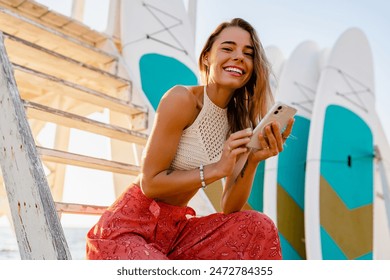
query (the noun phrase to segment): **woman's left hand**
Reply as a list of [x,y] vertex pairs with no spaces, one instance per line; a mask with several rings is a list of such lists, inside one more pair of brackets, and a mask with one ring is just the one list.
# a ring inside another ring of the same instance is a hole
[[288,123],[285,130],[281,134],[280,128],[277,122],[272,123],[265,128],[265,135],[259,134],[259,141],[261,145],[261,149],[252,150],[249,156],[249,160],[253,161],[257,163],[266,159],[270,157],[278,155],[279,153],[283,151],[283,146],[285,142],[291,133],[293,124],[295,120],[291,118]]

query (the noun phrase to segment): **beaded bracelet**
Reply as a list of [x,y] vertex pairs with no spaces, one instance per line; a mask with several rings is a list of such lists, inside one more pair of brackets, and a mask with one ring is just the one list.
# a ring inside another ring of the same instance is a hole
[[207,185],[206,184],[204,180],[204,168],[203,164],[201,164],[199,170],[200,168],[200,177],[202,188],[205,189]]

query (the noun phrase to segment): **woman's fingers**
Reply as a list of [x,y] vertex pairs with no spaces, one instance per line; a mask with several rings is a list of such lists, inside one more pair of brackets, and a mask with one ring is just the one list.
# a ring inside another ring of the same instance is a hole
[[271,124],[272,128],[272,131],[275,138],[278,150],[278,152],[281,152],[283,149],[283,144],[284,144],[281,132],[280,133],[280,128],[278,123],[275,122]]
[[252,129],[250,128],[246,128],[248,129],[244,129],[231,134],[229,138],[229,139],[233,141],[235,140],[244,138],[249,137],[252,135]]
[[282,136],[283,142],[285,142],[289,136],[291,134],[293,125],[295,121],[295,119],[294,118],[290,118],[287,125],[285,130],[283,131]]
[[227,139],[226,145],[228,146],[228,150],[230,151],[240,148],[239,152],[240,151],[246,151],[246,146],[249,142],[252,135],[252,129],[248,128],[240,131],[238,131],[230,135],[228,141]]
[[277,155],[279,152],[279,150],[277,140],[275,136],[273,131],[272,130],[271,126],[267,126],[266,129],[266,134],[269,145],[270,151],[273,156]]
[[266,150],[269,149],[269,145],[267,141],[263,135],[261,134],[260,133],[258,138],[261,146],[261,148]]

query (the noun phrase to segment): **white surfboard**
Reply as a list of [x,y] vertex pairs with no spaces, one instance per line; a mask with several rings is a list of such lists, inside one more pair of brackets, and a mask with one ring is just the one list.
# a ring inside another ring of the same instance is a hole
[[267,58],[271,66],[271,71],[272,71],[270,79],[271,89],[274,95],[274,97],[277,93],[277,90],[280,79],[283,69],[286,60],[282,52],[278,47],[274,46],[268,46],[264,48]]
[[[374,236],[382,238],[379,243],[388,244],[388,234],[377,235],[378,231],[388,231],[387,221],[375,219],[381,215],[374,212],[378,200],[374,198],[374,193],[378,183],[375,173],[376,166],[374,158],[375,150],[375,145],[379,145],[383,151],[387,151],[386,144],[378,139],[378,131],[379,121],[375,108],[373,64],[371,50],[367,39],[361,30],[353,28],[343,33],[335,44],[322,71],[317,91],[312,117],[307,154],[305,190],[305,234],[307,259],[373,259],[378,249],[374,247]],[[385,249],[390,253],[390,248]]]
[[304,210],[305,164],[310,122],[320,71],[319,65],[320,59],[320,51],[318,45],[310,40],[299,45],[284,64],[284,68],[280,78],[279,85],[276,96],[276,101],[281,101],[298,109],[291,137],[287,140],[283,152],[277,156],[267,159],[265,165],[264,192],[264,211],[276,222],[281,240],[283,259],[306,259],[304,236]]
[[[271,72],[270,79],[271,89],[274,96],[276,96],[281,74],[285,63],[285,58],[282,52],[278,47],[274,46],[268,46],[264,48],[266,55],[271,67]],[[257,168],[250,196],[247,203],[248,209],[258,210],[256,211],[264,212],[264,189],[265,163],[261,162]]]
[[[379,119],[377,119],[375,129],[374,129],[376,138],[375,151],[376,156],[375,163],[375,176],[374,180],[375,184],[374,205],[374,237],[373,246],[374,250],[373,254],[373,258],[379,260],[390,260],[390,147],[389,143]],[[374,118],[378,117],[376,114]]]
[[[127,65],[138,96],[133,96],[133,100],[149,106],[149,129],[152,127],[155,111],[163,94],[174,85],[198,85],[198,69],[195,51],[193,28],[182,0],[161,1],[157,0],[133,0],[131,1],[121,1],[120,12],[120,20],[123,57]],[[214,207],[202,189],[189,203],[194,207],[199,215],[207,214],[215,211]]]
[[151,106],[153,112],[157,107],[161,97],[169,88],[177,84],[190,85],[196,85],[198,82],[198,72],[197,61],[194,56],[195,52],[194,36],[192,27],[187,13],[184,6],[183,1],[179,0],[160,1],[156,0],[134,0],[130,1],[121,1],[120,9],[121,13],[120,21],[123,57],[130,69],[135,86],[141,89]]

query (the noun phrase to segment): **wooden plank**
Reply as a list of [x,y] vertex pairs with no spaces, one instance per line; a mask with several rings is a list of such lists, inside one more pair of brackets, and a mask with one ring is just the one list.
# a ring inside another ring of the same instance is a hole
[[16,7],[20,5],[27,0],[1,0],[0,2],[1,2],[7,5],[14,7]]
[[70,82],[75,83],[99,92],[115,97],[126,92],[128,93],[128,100],[130,100],[130,93],[131,81],[121,78],[99,69],[79,62],[46,49],[40,47],[36,45],[10,35],[5,35],[6,39],[5,42],[9,55],[10,59],[14,64],[18,64],[35,70],[44,73],[51,75]]
[[[80,22],[76,21],[71,17],[60,15],[65,18],[59,20],[58,22],[54,21],[53,15],[49,15],[52,13],[56,13],[55,11],[49,10],[42,15],[37,17],[34,12],[32,12],[25,8],[23,9],[17,9],[24,2],[32,2],[29,0],[0,0],[0,6],[5,8],[24,17],[37,23],[53,29],[65,35],[91,46],[97,46],[102,40],[106,40],[110,37],[106,34],[101,32],[95,31],[101,35],[94,37],[83,36],[85,35],[85,33],[81,36],[75,35],[78,34],[77,29],[80,29],[79,24],[84,25]],[[75,22],[72,25],[68,26],[66,30],[62,28],[67,23],[71,22]],[[42,5],[37,2],[33,2],[37,5]],[[46,15],[51,19],[47,20]],[[59,25],[65,21],[67,22],[61,25]],[[94,31],[93,28],[89,30]]]
[[82,34],[81,38],[88,40],[86,41],[94,42],[97,47],[103,42],[107,40],[107,35],[105,35],[97,31],[91,29],[91,30],[83,34]]
[[84,17],[85,11],[84,13],[85,7],[85,0],[73,0],[72,10],[71,17],[76,20],[82,22]]
[[[84,42],[85,39],[81,40],[70,36],[61,32],[56,29],[47,26],[47,22],[40,23],[23,16],[0,6],[0,28],[3,32],[15,35],[27,41],[33,42],[43,47],[57,52],[63,55],[93,66],[103,69],[109,69],[113,63],[117,63],[118,59],[116,55],[108,53],[102,50]],[[49,14],[45,15],[50,18]]]
[[28,99],[45,95],[49,92],[54,92],[60,95],[69,97],[73,99],[92,104],[128,115],[145,115],[142,117],[147,118],[147,109],[140,106],[131,104],[127,101],[104,94],[54,76],[30,69],[20,65],[14,64],[15,76],[21,96],[25,99],[24,96],[28,96]]
[[145,145],[147,140],[147,135],[139,132],[108,124],[102,123],[97,121],[73,114],[28,101],[24,101],[25,109],[26,107],[28,117],[31,118],[50,122],[70,128],[74,128],[120,140],[141,145]]
[[46,161],[59,163],[77,166],[85,168],[93,169],[111,172],[130,175],[137,176],[140,171],[140,167],[133,165],[119,162],[111,161],[104,159],[91,157],[72,153],[56,150],[46,148],[37,146],[38,153],[43,161]]
[[40,18],[43,22],[48,23],[54,26],[61,27],[71,21],[71,18],[70,18],[59,13],[53,11],[49,11],[49,12],[40,17]]
[[69,22],[61,28],[77,36],[82,37],[84,34],[89,33],[90,30],[92,29],[88,27],[88,26],[84,24],[79,22],[79,21],[74,20]]
[[89,205],[85,204],[68,203],[62,202],[55,202],[57,212],[62,214],[63,213],[73,214],[94,215],[102,215],[108,207],[106,206]]
[[[55,169],[51,172],[54,176],[54,180],[50,186],[52,195],[54,200],[58,201],[63,199],[64,187],[66,172],[66,165],[56,164]],[[57,125],[55,130],[54,147],[52,148],[59,150],[69,150],[70,134],[70,127],[59,126]],[[62,99],[58,98],[55,102],[62,103]]]
[[42,16],[43,15],[48,12],[48,7],[45,6],[41,4],[37,3],[33,1],[25,1],[16,7],[18,8],[18,9],[37,18]]
[[1,115],[0,122],[0,161],[13,221],[18,242],[21,259],[70,259],[71,257],[61,224],[59,220],[42,165],[39,159],[38,155],[25,113],[25,110],[19,96],[11,65],[8,59],[3,41],[3,36],[0,32],[0,111]]

